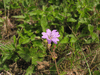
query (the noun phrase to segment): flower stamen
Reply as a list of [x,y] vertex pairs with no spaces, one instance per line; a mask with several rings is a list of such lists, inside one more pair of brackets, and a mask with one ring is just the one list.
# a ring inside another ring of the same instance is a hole
[[51,34],[50,36],[48,36],[49,39],[53,39],[52,38]]

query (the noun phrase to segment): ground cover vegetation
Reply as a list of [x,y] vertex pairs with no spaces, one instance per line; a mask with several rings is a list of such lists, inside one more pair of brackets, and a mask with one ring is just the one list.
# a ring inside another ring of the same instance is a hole
[[98,0],[0,0],[0,75],[100,75],[100,40],[100,1]]

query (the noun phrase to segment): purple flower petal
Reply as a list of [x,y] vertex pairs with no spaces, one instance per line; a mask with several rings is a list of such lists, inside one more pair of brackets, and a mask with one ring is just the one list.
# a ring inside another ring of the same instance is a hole
[[52,33],[57,31],[58,30],[53,30]]
[[43,39],[48,38],[47,34],[44,32],[42,32],[42,36],[43,34],[42,38],[45,38]]
[[60,37],[59,33],[58,32],[54,32],[53,34],[52,32],[53,37]]
[[51,40],[47,39],[49,45],[50,43],[51,45]]
[[58,43],[56,42],[60,40],[57,38],[52,38],[52,41],[56,44]]
[[56,35],[56,37],[60,37],[60,35]]
[[51,30],[49,29],[46,30],[47,35],[51,35]]

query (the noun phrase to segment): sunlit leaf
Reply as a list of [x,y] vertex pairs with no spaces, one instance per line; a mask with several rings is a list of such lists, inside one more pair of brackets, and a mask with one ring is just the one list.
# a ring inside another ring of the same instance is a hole
[[17,15],[19,16],[12,16],[12,17],[17,18],[21,19],[20,18],[24,19],[26,17],[22,15]]
[[44,33],[46,31],[46,27],[48,24],[47,20],[45,16],[44,15],[41,19],[41,26]]
[[62,39],[60,43],[68,43],[69,41],[69,37],[67,35],[63,38],[65,39]]
[[25,75],[32,75],[34,68],[34,66],[29,66],[26,71]]
[[77,20],[73,18],[68,18],[67,21],[70,22],[77,22]]
[[14,44],[16,44],[16,36],[15,35],[13,36]]
[[94,27],[90,24],[88,26],[88,31],[89,29],[90,33],[94,33],[93,32]]

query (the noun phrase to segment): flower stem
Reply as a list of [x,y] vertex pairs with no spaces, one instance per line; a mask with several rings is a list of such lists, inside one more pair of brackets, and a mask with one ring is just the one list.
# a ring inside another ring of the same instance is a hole
[[[49,52],[51,55],[52,58],[54,56],[50,50],[51,44],[48,44],[48,48]],[[58,75],[59,75],[58,67],[57,66],[56,59],[53,61],[55,61],[55,65],[57,70]]]
[[55,64],[57,71],[58,75],[59,75],[59,73],[56,61],[55,59]]

